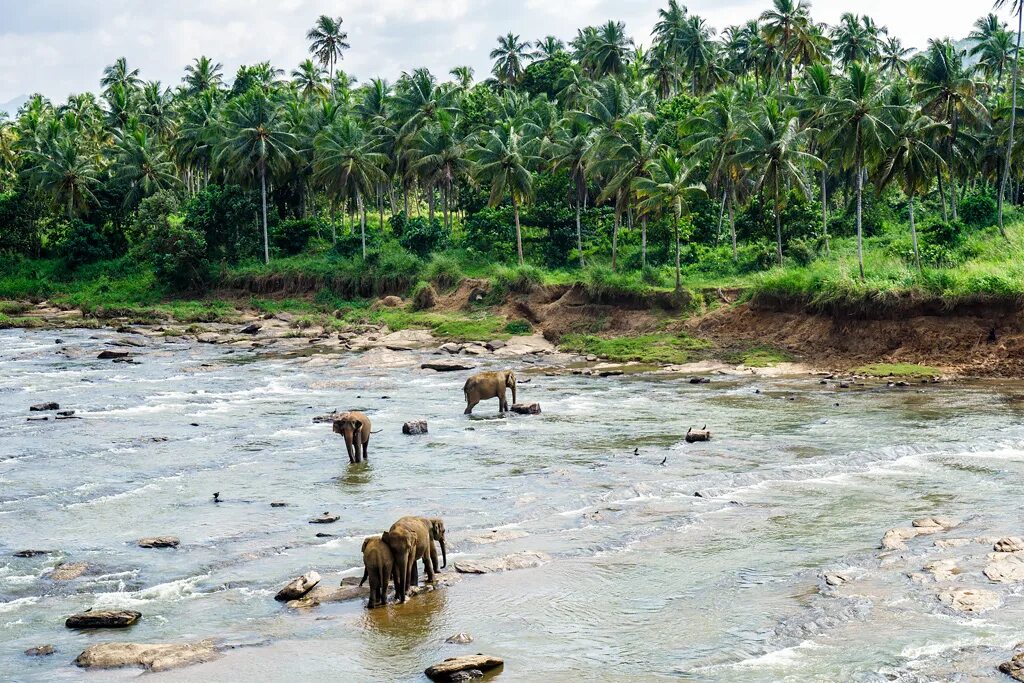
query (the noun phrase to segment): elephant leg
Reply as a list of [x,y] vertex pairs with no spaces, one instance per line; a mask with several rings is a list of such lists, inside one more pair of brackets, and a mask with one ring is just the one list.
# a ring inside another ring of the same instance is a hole
[[430,552],[430,560],[432,567],[432,574],[437,574],[440,570],[437,551],[432,541],[431,543]]
[[350,462],[351,463],[357,462],[355,455],[352,438],[346,434],[345,438],[346,446]]
[[412,561],[411,574],[411,578],[410,587],[415,587],[419,585],[419,581],[418,566],[414,557]]
[[368,462],[368,446],[369,438],[368,436],[364,442],[363,441],[362,448],[362,455],[364,462]]
[[499,395],[499,413],[503,413],[508,411],[507,396],[505,391],[502,391]]
[[479,401],[467,400],[467,406],[464,412],[467,415],[472,414],[472,411]]
[[424,571],[426,575],[426,581],[433,584],[435,580],[436,556],[436,552],[432,552],[428,554],[425,554],[423,559],[424,567]]

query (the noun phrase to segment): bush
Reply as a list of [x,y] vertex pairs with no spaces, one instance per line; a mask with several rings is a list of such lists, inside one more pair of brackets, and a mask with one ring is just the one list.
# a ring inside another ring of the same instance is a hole
[[153,231],[160,229],[164,229],[169,217],[180,212],[180,203],[176,195],[172,192],[164,190],[143,199],[134,218],[128,227],[127,234],[129,244],[133,246],[144,243]]
[[424,279],[442,290],[449,290],[459,285],[464,280],[465,276],[457,259],[449,255],[443,254],[434,254],[426,266],[423,272]]
[[985,193],[973,192],[964,197],[959,206],[960,212],[959,216],[963,223],[970,227],[979,228],[987,227],[996,224],[998,220],[996,199],[989,194]]
[[196,230],[185,227],[180,221],[172,219],[156,225],[150,233],[145,244],[145,249],[159,279],[173,288],[181,290],[195,288],[203,284],[208,278],[209,268],[206,256],[207,246],[203,235]]
[[420,278],[419,274],[423,266],[421,259],[393,242],[389,242],[381,245],[379,249],[368,254],[366,262],[369,266],[369,274],[373,277],[376,284],[377,293],[406,293]]
[[[255,193],[245,191],[237,186],[211,185],[195,195],[185,208],[183,226],[204,236],[208,258],[212,261],[222,261],[233,263],[262,256],[262,237],[260,221],[260,205]],[[276,215],[267,218],[275,219]]]
[[524,265],[513,267],[499,267],[492,278],[492,294],[498,295],[504,293],[517,293],[526,294],[531,292],[535,286],[543,284],[543,271],[536,267],[529,265]]
[[322,224],[319,220],[310,218],[292,219],[280,221],[270,231],[270,237],[273,248],[279,253],[286,256],[292,256],[300,254],[305,250],[313,236],[319,233],[322,229]]
[[601,265],[593,265],[587,267],[583,274],[583,282],[588,293],[593,300],[599,302],[613,302],[623,296],[633,296],[642,297],[650,292],[650,288],[644,281],[641,273],[636,271],[622,272],[614,272],[609,267]]
[[436,217],[431,221],[425,217],[406,218],[404,212],[394,216],[391,221],[392,232],[398,239],[402,247],[422,257],[426,256],[435,251],[440,251],[446,248],[450,241],[448,232],[442,225],[440,220]]
[[82,265],[111,258],[112,252],[109,240],[101,228],[78,218],[74,218],[58,226],[57,253],[69,268],[73,269]]
[[436,304],[437,293],[429,282],[419,281],[414,288],[412,294],[412,301],[413,309],[418,311],[433,308]]
[[40,202],[15,188],[0,194],[0,252],[12,252],[17,254],[38,256],[42,248],[41,233],[38,220],[43,214],[43,207]]
[[496,260],[510,260],[516,253],[514,221],[512,209],[508,205],[493,208],[487,207],[469,216],[465,225],[465,247],[488,255]]
[[506,324],[504,328],[505,332],[512,335],[527,335],[533,332],[533,326],[527,321],[523,320],[513,320]]
[[957,246],[965,236],[965,227],[963,223],[959,221],[951,221],[945,222],[938,220],[923,228],[922,233],[926,240],[932,244],[947,247]]

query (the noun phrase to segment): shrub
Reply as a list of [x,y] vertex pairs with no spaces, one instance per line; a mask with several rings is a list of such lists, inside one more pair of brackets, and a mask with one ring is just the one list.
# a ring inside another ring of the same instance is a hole
[[506,324],[504,328],[505,332],[512,335],[528,335],[533,331],[533,327],[528,321],[522,320],[513,320]]
[[436,305],[437,294],[434,288],[429,282],[419,281],[414,288],[412,294],[412,304],[414,310],[424,310],[432,308]]
[[111,258],[112,252],[109,240],[101,228],[78,218],[74,218],[58,226],[57,253],[69,268],[73,269],[85,264]]
[[986,227],[996,224],[998,219],[996,199],[987,193],[973,192],[964,197],[960,204],[960,219],[968,226],[979,228]]
[[43,214],[43,207],[40,201],[14,188],[0,194],[0,252],[11,252],[19,254],[39,256],[42,246],[41,233],[38,220]]
[[516,254],[514,222],[512,208],[507,206],[502,206],[493,208],[487,207],[469,216],[465,226],[465,247],[487,254],[497,260],[509,260]]
[[377,293],[405,293],[420,279],[419,275],[423,265],[421,259],[393,242],[388,242],[381,245],[379,249],[369,254],[366,262],[370,267],[370,274],[375,280]]
[[965,227],[963,223],[959,221],[949,221],[945,222],[938,220],[925,227],[921,232],[927,241],[933,244],[948,247],[955,246],[961,242],[965,235]]
[[623,296],[644,296],[650,292],[650,287],[643,281],[642,274],[635,271],[625,272],[615,272],[606,266],[600,265],[593,265],[587,267],[583,274],[583,282],[586,289],[591,298],[596,301],[612,301]]
[[392,227],[402,247],[422,257],[436,251],[440,251],[446,248],[450,242],[448,232],[437,217],[432,221],[424,217],[405,219],[403,214],[398,214],[392,222]]
[[311,218],[293,219],[279,221],[270,231],[271,244],[281,255],[292,256],[302,253],[306,248],[313,236],[321,231],[322,225],[319,220]]
[[207,245],[202,234],[196,230],[186,227],[179,221],[172,219],[156,225],[150,233],[145,244],[145,249],[159,279],[173,288],[181,290],[194,288],[201,285],[207,280],[209,273],[209,265],[206,257]]
[[492,278],[492,293],[519,293],[523,294],[530,293],[534,287],[543,284],[543,273],[539,268],[529,265],[524,265],[513,267],[499,267]]
[[[183,227],[201,234],[205,240],[208,258],[213,261],[223,261],[233,263],[262,255],[262,234],[258,217],[260,208],[257,196],[236,186],[211,185],[195,195],[185,208]],[[269,216],[273,223],[276,216]]]
[[144,243],[152,232],[159,228],[163,228],[170,217],[180,211],[180,203],[176,195],[172,191],[162,190],[142,200],[134,218],[128,227],[127,234],[129,244],[133,246]]
[[426,265],[423,274],[424,279],[442,290],[449,290],[459,285],[464,280],[465,276],[457,259],[447,254],[434,254]]

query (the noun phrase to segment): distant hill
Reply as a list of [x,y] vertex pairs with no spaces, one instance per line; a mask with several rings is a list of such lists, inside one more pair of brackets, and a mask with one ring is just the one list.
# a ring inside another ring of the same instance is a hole
[[20,108],[30,97],[26,95],[22,95],[14,98],[6,102],[0,102],[0,112],[6,112],[9,118],[14,118]]

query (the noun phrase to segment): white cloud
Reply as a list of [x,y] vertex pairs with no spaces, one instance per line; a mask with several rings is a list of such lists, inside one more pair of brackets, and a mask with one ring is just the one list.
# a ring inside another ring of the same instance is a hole
[[[363,80],[379,74],[392,80],[402,72],[423,65],[442,75],[455,65],[470,64],[482,76],[490,70],[487,56],[498,35],[511,30],[529,40],[553,34],[569,40],[580,26],[622,19],[638,43],[650,44],[649,33],[663,0],[345,0],[280,0],[274,3],[254,3],[249,0],[103,0],[0,0],[0,101],[37,91],[58,100],[73,92],[96,88],[103,67],[122,55],[142,71],[143,78],[176,84],[190,59],[203,53],[223,63],[229,78],[240,64],[268,60],[289,71],[307,55],[304,34],[320,13],[343,14],[352,47],[340,66]],[[870,14],[910,45],[922,47],[929,37],[967,35],[974,20],[988,11],[989,3],[931,0],[816,0],[811,11],[817,21],[835,22],[844,10]],[[753,18],[769,5],[768,0],[682,0],[692,12],[700,14],[718,29]]]

